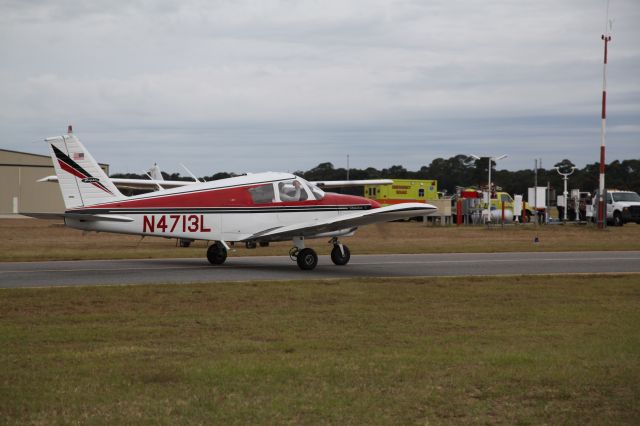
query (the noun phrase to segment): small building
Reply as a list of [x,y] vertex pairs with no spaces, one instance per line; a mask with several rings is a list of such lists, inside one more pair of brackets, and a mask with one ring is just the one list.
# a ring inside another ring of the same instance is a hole
[[[0,149],[0,215],[15,214],[19,212],[40,212],[55,213],[64,212],[65,208],[58,183],[46,182],[42,183],[36,181],[47,176],[56,175],[50,156]],[[99,164],[108,176],[109,168],[108,164]]]

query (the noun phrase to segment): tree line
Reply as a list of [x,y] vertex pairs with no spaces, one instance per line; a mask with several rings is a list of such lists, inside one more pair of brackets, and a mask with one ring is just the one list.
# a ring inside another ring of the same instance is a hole
[[[427,166],[422,166],[418,171],[410,171],[400,165],[394,165],[388,168],[378,169],[371,167],[364,169],[350,169],[348,175],[351,180],[386,178],[393,179],[428,179],[437,180],[439,191],[454,194],[457,187],[482,186],[487,184],[489,161],[488,157],[477,159],[464,155],[457,155],[448,159],[436,158]],[[562,172],[568,172],[574,167],[574,172],[569,176],[568,189],[579,189],[583,191],[593,192],[598,187],[599,175],[599,163],[588,164],[582,168],[577,168],[569,159],[564,159],[549,169],[540,168],[537,172],[538,186],[547,186],[547,182],[561,194],[563,187],[562,178],[554,167],[558,167]],[[616,160],[606,165],[606,187],[640,192],[640,159],[622,160]],[[511,194],[527,194],[527,188],[534,186],[534,169],[528,169],[515,171],[505,170],[495,170],[496,163],[492,161],[492,182],[503,190]],[[348,171],[344,168],[336,168],[331,162],[324,162],[307,171],[296,171],[295,174],[311,181],[334,180],[346,180]],[[238,176],[230,172],[219,172],[202,178],[208,181]],[[166,180],[194,180],[179,173],[162,173]],[[115,174],[111,177],[149,179],[146,175],[128,174]]]

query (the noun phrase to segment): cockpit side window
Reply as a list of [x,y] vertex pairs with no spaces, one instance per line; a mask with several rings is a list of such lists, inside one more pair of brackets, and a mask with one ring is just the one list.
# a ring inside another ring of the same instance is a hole
[[279,197],[281,201],[285,202],[306,201],[309,197],[309,196],[305,187],[300,181],[296,180],[289,181],[278,182]]
[[270,184],[266,184],[253,187],[248,190],[251,195],[252,199],[255,204],[259,204],[270,203],[275,200],[275,195],[274,191],[273,184],[269,183]]

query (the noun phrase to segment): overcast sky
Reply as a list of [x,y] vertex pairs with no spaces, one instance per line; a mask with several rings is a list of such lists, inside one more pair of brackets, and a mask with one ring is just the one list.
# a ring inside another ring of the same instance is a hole
[[[510,154],[497,168],[533,168],[534,158],[542,158],[545,168],[567,157],[581,167],[599,160],[603,44],[600,38],[605,26],[605,0],[523,1],[386,0],[160,1],[0,0],[0,148],[47,154],[42,138],[63,133],[68,123],[98,161],[110,163],[112,172],[141,172],[157,161],[165,171],[179,171],[181,161],[200,176],[219,171],[303,171],[327,160],[343,168],[349,153],[352,167],[387,167],[398,163],[413,171],[437,158],[460,154],[493,155]],[[614,19],[608,71],[608,113],[607,161],[640,157],[640,0],[611,0],[610,17]]]

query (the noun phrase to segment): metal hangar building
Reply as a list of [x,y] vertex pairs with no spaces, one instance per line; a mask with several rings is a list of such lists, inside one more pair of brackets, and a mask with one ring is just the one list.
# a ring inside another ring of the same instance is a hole
[[[9,150],[0,149],[0,215],[11,215],[21,212],[48,212],[55,213],[64,212],[64,202],[58,184],[49,182],[37,182],[39,179],[56,174],[50,156]],[[101,168],[109,175],[109,165],[100,163]]]

